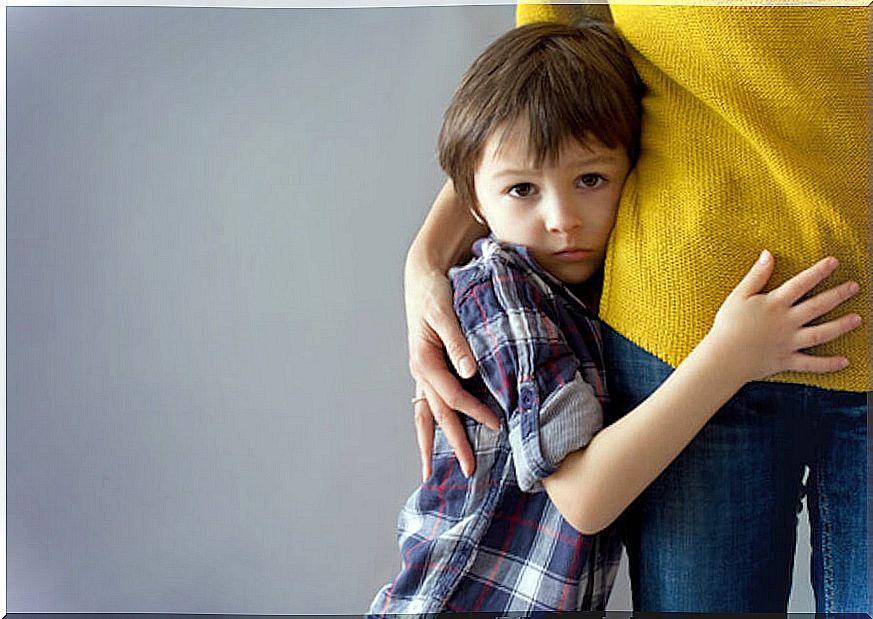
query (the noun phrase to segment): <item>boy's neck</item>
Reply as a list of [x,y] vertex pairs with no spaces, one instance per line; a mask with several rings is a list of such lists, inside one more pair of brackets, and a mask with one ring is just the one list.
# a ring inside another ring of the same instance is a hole
[[590,278],[583,282],[576,284],[565,284],[571,292],[575,295],[594,313],[598,315],[603,282],[603,267],[601,266]]

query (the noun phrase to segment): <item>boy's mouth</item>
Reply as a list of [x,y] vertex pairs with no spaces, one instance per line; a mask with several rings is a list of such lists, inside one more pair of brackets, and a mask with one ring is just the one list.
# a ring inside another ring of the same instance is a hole
[[593,250],[581,248],[567,248],[554,253],[553,256],[557,259],[562,261],[573,262],[585,259],[593,255],[594,254]]

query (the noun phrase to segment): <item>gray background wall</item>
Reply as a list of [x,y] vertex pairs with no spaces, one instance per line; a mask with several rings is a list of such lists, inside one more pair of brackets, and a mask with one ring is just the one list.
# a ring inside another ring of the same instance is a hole
[[[442,179],[433,152],[442,111],[462,71],[483,46],[513,24],[513,6],[439,8],[284,10],[156,8],[7,8],[7,333],[8,611],[16,612],[356,613],[364,610],[378,586],[390,579],[399,564],[393,533],[397,510],[418,480],[401,296],[401,267],[405,251]],[[805,547],[801,547],[792,610],[811,610]],[[622,575],[609,608],[630,609],[626,575]]]

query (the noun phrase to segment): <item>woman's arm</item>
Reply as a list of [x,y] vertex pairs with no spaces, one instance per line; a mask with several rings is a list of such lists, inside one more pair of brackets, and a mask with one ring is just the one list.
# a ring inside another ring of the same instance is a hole
[[[446,272],[466,256],[472,242],[488,231],[474,220],[466,206],[460,203],[449,179],[439,193],[421,229],[414,240],[408,253],[404,273],[410,371],[416,382],[416,396],[426,396],[426,401],[415,404],[415,423],[424,480],[430,477],[434,426],[434,418],[444,431],[458,458],[463,472],[469,476],[475,468],[475,459],[456,411],[460,411],[494,429],[499,427],[496,415],[463,389],[444,361],[444,352],[448,355],[459,376],[467,378],[476,373],[475,362],[452,309],[450,288]],[[612,22],[608,5],[525,4],[519,3],[516,13],[516,25],[537,21],[552,21],[573,24],[586,17]]]
[[580,532],[592,534],[606,527],[653,481],[693,438],[718,409],[746,383],[783,371],[833,372],[846,367],[849,361],[841,357],[816,357],[799,351],[836,338],[860,325],[861,317],[854,313],[817,326],[805,326],[857,293],[859,285],[850,281],[798,303],[803,296],[834,271],[838,262],[833,258],[825,259],[767,294],[759,294],[773,272],[774,260],[766,252],[720,308],[713,327],[701,342],[652,395],[620,420],[600,431],[586,447],[567,456],[557,471],[543,481],[545,489],[563,516]]
[[471,244],[478,238],[487,233],[486,229],[475,220],[468,209],[459,200],[454,190],[452,180],[447,180],[437,195],[423,224],[410,247],[407,257],[406,272],[435,271],[444,274],[450,267],[460,263],[463,259],[468,257]]
[[462,469],[468,477],[475,469],[475,459],[456,409],[496,430],[499,426],[497,416],[486,406],[464,390],[445,362],[444,350],[460,376],[469,377],[476,373],[476,365],[466,340],[462,334],[452,306],[451,286],[446,274],[449,268],[467,256],[472,242],[487,232],[458,199],[449,179],[439,193],[421,229],[410,247],[404,271],[404,286],[411,374],[416,382],[416,395],[425,395],[428,401],[415,405],[415,420],[424,480],[430,477],[434,426],[434,419],[439,423],[458,457]]

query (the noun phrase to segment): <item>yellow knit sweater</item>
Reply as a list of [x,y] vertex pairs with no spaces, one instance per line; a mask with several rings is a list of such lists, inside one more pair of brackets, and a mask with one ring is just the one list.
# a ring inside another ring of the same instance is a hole
[[[777,267],[769,289],[826,255],[835,255],[842,264],[828,285],[851,278],[862,284],[860,295],[828,317],[854,311],[864,316],[864,326],[836,342],[813,349],[816,354],[844,354],[850,359],[850,368],[831,375],[781,374],[772,379],[851,391],[870,391],[870,304],[868,196],[869,191],[867,26],[872,12],[866,7],[772,7],[638,6],[618,4],[611,7],[616,27],[629,44],[633,60],[646,85],[640,159],[626,186],[607,257],[601,313],[604,320],[634,342],[675,367],[706,333],[723,299],[766,247],[775,254]],[[517,22],[555,20],[573,23],[581,11],[579,5],[518,5]]]

